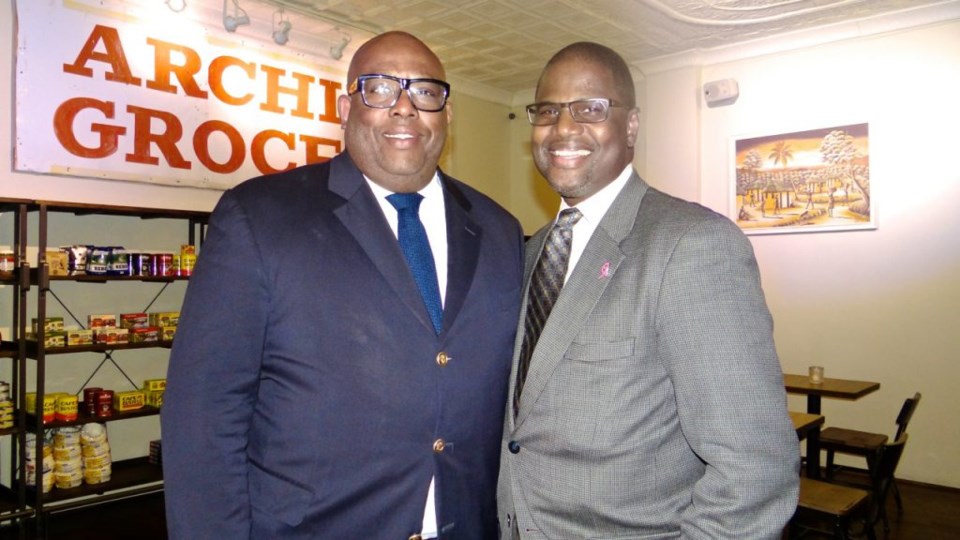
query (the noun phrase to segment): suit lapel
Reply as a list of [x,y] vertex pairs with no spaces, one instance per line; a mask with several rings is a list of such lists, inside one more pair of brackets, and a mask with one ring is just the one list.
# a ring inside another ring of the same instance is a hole
[[457,186],[441,172],[440,176],[443,187],[446,219],[448,256],[447,271],[447,289],[445,295],[443,315],[443,332],[447,331],[453,324],[465,301],[466,295],[471,286],[475,273],[480,250],[481,228],[472,218],[469,212],[471,206]]
[[[524,421],[568,349],[616,273],[625,256],[620,243],[631,231],[637,218],[640,203],[647,189],[646,184],[634,173],[606,213],[590,239],[574,270],[560,294],[537,343],[524,386],[520,409],[516,419],[517,427]],[[531,260],[528,254],[526,265],[527,289],[529,285],[529,269],[536,261],[536,256]],[[539,243],[542,250],[542,239]]]
[[345,199],[346,203],[336,208],[333,212],[365,252],[380,273],[418,320],[433,331],[433,327],[419,291],[411,275],[398,243],[379,205],[361,173],[346,153],[333,159],[331,165],[329,183],[331,192]]

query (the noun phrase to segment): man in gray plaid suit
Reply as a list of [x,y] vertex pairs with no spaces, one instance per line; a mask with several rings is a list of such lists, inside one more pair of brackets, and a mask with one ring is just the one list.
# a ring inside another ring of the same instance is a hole
[[[536,103],[526,108],[532,127],[532,153],[540,171],[562,198],[561,210],[573,207],[579,211],[568,245],[544,249],[551,225],[541,230],[526,244],[526,312],[520,323],[503,438],[498,496],[498,516],[501,538],[569,540],[582,539],[776,539],[795,510],[798,493],[799,445],[788,415],[780,367],[772,336],[772,320],[766,305],[751,244],[731,221],[701,206],[674,198],[649,187],[631,167],[640,122],[629,67],[615,51],[590,42],[566,46],[549,61],[537,85]],[[557,301],[544,301],[532,276],[543,251],[567,264]]]

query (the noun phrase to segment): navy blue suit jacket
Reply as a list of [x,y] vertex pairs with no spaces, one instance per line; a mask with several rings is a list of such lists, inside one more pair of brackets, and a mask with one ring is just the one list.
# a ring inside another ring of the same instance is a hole
[[[463,183],[441,174],[445,199],[449,264],[442,333],[437,336],[396,240],[374,196],[346,152],[330,161],[248,181],[226,192],[216,207],[186,296],[172,352],[161,418],[168,529],[171,538],[231,539],[352,538],[400,540],[420,531],[430,477],[436,477],[436,507],[441,538],[482,539],[496,537],[495,493],[502,425],[522,281],[522,233],[518,222],[494,202]],[[437,361],[442,352],[450,361]]]

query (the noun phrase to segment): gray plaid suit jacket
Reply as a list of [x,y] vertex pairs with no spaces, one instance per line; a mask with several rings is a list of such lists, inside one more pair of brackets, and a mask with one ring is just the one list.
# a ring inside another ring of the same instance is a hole
[[[498,495],[498,515],[501,538],[566,540],[585,539],[777,539],[796,507],[798,492],[799,444],[788,415],[781,371],[772,336],[772,319],[767,309],[751,244],[731,221],[707,209],[651,189],[635,172],[598,226],[559,297],[534,351],[516,419],[508,403],[503,437]],[[526,287],[549,226],[529,240],[526,251]],[[520,321],[511,386],[516,378],[516,359],[524,328]]]

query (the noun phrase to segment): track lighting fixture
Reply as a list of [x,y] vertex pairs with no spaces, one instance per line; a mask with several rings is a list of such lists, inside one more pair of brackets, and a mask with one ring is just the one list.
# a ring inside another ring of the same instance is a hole
[[224,0],[223,13],[223,27],[229,32],[235,32],[239,26],[248,25],[250,24],[250,19],[246,12],[239,5],[239,0],[232,0],[233,5],[234,7],[232,15],[228,14],[228,2],[231,0]]
[[335,60],[339,60],[342,58],[344,50],[352,38],[349,34],[343,34],[340,41],[330,47],[330,54],[331,58]]
[[276,12],[274,14],[274,30],[272,35],[274,42],[280,45],[285,45],[289,39],[289,34],[292,28],[290,21],[284,18],[284,12],[282,7]]
[[178,13],[182,11],[186,8],[186,0],[165,0],[165,3],[170,10]]

